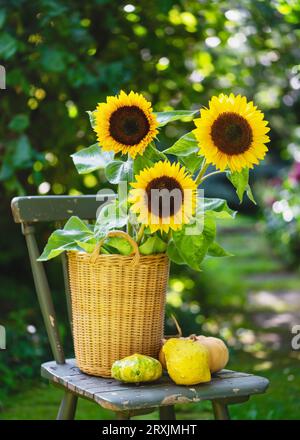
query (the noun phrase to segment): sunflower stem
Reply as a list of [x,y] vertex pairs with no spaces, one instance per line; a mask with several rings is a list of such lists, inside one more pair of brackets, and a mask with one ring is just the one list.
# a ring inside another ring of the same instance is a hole
[[220,174],[226,172],[224,171],[217,170],[217,171],[212,172],[202,177],[201,182],[201,183],[205,181],[208,178],[214,175]]
[[145,226],[143,223],[140,227],[140,229],[138,231],[136,240],[139,245],[143,237]]
[[209,165],[204,158],[204,160],[202,164],[201,168],[195,180],[196,185],[199,186],[202,181],[202,179],[206,171],[209,166]]
[[[133,172],[134,161],[130,155],[129,152],[127,157],[128,169],[128,181],[129,185],[132,181],[133,182],[134,177]],[[133,227],[131,223],[130,222],[130,215],[127,223],[127,227],[126,227],[128,235],[133,236]],[[129,193],[129,188],[128,190],[128,195]]]

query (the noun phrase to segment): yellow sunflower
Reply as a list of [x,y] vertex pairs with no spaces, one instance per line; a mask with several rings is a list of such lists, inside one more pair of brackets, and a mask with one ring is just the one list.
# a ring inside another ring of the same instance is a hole
[[139,173],[136,177],[136,181],[130,185],[134,188],[130,190],[129,200],[132,204],[131,210],[138,215],[139,222],[149,227],[151,232],[161,231],[168,232],[169,229],[176,230],[181,229],[184,224],[189,222],[194,213],[196,204],[196,184],[186,170],[178,164],[172,164],[167,161],[161,161],[156,163],[150,168],[146,168]]
[[143,96],[132,91],[128,95],[122,90],[118,96],[113,96],[107,97],[106,103],[99,103],[95,112],[95,125],[94,129],[97,135],[98,142],[104,150],[109,151],[113,150],[116,153],[121,152],[123,155],[129,153],[134,159],[137,154],[142,154],[146,147],[151,142],[158,132],[157,129],[158,123],[155,116],[152,111],[151,104]]
[[208,163],[214,164],[218,169],[223,170],[228,166],[233,171],[241,171],[243,167],[253,168],[253,164],[258,164],[259,160],[263,159],[268,150],[265,144],[270,141],[269,137],[265,134],[270,130],[267,126],[268,122],[264,120],[264,114],[255,107],[253,102],[247,102],[246,98],[239,95],[238,96],[221,94],[217,97],[213,97],[209,103],[209,109],[200,109],[200,117],[194,121],[197,128],[193,131],[200,147],[199,153],[205,157]]

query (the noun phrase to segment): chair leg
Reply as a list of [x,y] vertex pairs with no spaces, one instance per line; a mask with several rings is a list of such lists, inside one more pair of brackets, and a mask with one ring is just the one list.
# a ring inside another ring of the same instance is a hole
[[230,416],[227,404],[223,403],[220,401],[212,401],[213,410],[215,419],[218,420],[230,420]]
[[159,419],[162,420],[176,420],[176,418],[175,409],[173,405],[171,406],[163,406],[159,407]]
[[56,420],[73,420],[75,416],[76,409],[78,397],[74,394],[68,391],[65,391],[65,393],[60,405]]

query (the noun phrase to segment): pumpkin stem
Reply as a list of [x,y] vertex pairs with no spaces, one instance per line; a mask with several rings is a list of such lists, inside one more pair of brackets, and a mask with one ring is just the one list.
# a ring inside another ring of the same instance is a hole
[[171,317],[173,320],[177,329],[178,333],[178,337],[181,338],[182,336],[182,330],[176,318],[175,317],[173,313],[171,316]]

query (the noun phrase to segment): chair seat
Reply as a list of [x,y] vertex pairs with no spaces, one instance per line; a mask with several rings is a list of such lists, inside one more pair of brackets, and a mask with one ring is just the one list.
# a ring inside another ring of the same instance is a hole
[[177,403],[194,403],[205,400],[216,400],[229,399],[239,401],[247,400],[250,395],[264,393],[268,386],[269,382],[266,378],[250,374],[227,370],[214,374],[210,382],[193,386],[179,386],[173,383],[166,374],[159,380],[150,384],[124,384],[114,379],[95,377],[82,373],[76,365],[75,359],[68,359],[65,364],[58,364],[54,361],[44,363],[41,367],[41,373],[43,377],[84,398],[95,401],[103,407],[115,411],[127,411],[173,405]]

